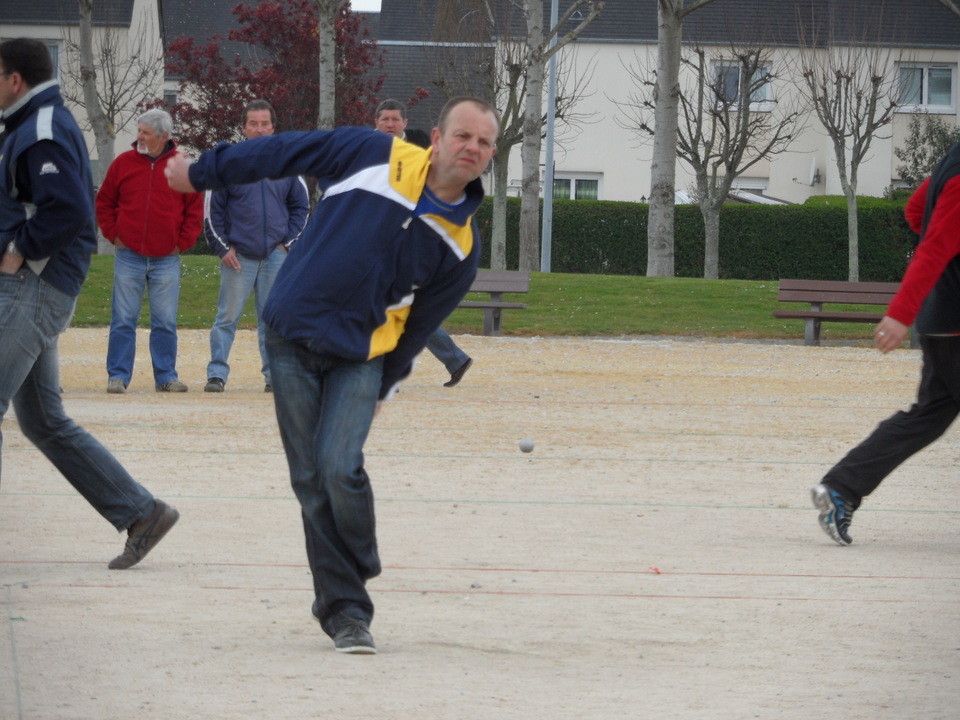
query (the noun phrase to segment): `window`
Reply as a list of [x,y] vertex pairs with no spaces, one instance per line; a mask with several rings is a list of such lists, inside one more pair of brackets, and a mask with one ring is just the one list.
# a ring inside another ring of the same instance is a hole
[[596,200],[600,198],[601,187],[601,174],[584,173],[579,175],[567,174],[554,178],[553,199]]
[[172,113],[175,105],[179,102],[179,93],[175,90],[163,90],[163,106],[166,111]]
[[914,112],[918,111],[955,113],[956,79],[955,67],[948,64],[930,64],[928,65],[919,65],[899,66],[899,101],[901,111]]
[[60,83],[61,78],[60,63],[60,49],[59,44],[55,41],[44,41],[50,55],[54,73],[53,79]]
[[[742,65],[732,62],[720,62],[715,64],[715,89],[720,103],[728,105],[735,105],[738,98]],[[753,88],[750,95],[751,109],[756,111],[769,110],[768,105],[773,99],[770,81],[770,68],[768,64],[764,64],[754,72],[748,86]]]

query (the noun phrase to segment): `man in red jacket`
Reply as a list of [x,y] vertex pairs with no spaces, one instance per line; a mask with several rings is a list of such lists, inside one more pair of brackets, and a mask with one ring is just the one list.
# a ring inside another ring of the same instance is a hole
[[194,245],[201,231],[203,215],[203,199],[200,193],[181,194],[170,189],[164,173],[167,161],[177,152],[172,138],[172,119],[167,112],[154,108],[138,118],[138,134],[133,149],[118,156],[111,165],[96,198],[96,218],[104,237],[116,246],[112,315],[107,354],[108,393],[124,393],[132,377],[136,346],[136,330],[145,288],[148,294],[151,321],[150,348],[156,391],[161,392],[187,392],[187,386],[179,380],[176,369],[177,347],[177,320],[181,266],[180,254]]
[[882,422],[870,436],[846,455],[811,491],[814,505],[820,510],[819,522],[824,531],[840,545],[848,545],[853,541],[848,532],[852,515],[862,502],[898,465],[940,437],[960,413],[960,143],[952,147],[908,201],[905,214],[910,226],[922,236],[899,289],[875,331],[875,342],[880,352],[887,353],[901,346],[912,323],[920,335],[923,363],[917,400],[908,411],[901,411]]

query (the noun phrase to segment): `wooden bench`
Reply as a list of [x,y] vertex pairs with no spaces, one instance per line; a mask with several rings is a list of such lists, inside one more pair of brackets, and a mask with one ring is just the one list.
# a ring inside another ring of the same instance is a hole
[[482,309],[484,313],[483,327],[485,335],[500,336],[502,311],[506,309],[525,309],[527,304],[520,302],[509,302],[502,299],[503,293],[529,293],[529,272],[521,271],[479,270],[469,292],[488,293],[489,300],[464,300],[459,303],[458,308],[475,309]]
[[[846,310],[824,310],[824,304],[871,305],[888,305],[899,288],[899,283],[781,279],[779,285],[778,302],[800,302],[809,303],[809,310],[773,310],[773,316],[782,319],[801,319],[805,321],[804,339],[806,345],[819,346],[821,338],[821,323],[827,321],[858,323],[877,323],[883,318],[884,313]],[[911,347],[918,347],[917,333],[911,333]]]

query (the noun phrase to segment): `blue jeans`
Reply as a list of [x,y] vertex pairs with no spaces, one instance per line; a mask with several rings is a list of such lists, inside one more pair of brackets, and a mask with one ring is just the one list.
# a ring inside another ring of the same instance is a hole
[[106,363],[109,379],[120,379],[127,387],[132,379],[136,348],[136,332],[145,288],[148,294],[151,329],[149,344],[155,382],[158,387],[178,378],[176,370],[177,348],[177,320],[181,271],[181,259],[179,254],[158,258],[144,256],[125,248],[118,248],[115,255],[111,322]]
[[448,333],[441,328],[437,328],[429,337],[426,346],[429,351],[439,360],[443,363],[446,369],[451,375],[468,361],[470,357],[459,348]]
[[288,462],[293,490],[301,505],[308,561],[312,572],[320,622],[325,632],[333,637],[349,616],[371,623],[375,609],[364,584],[381,573],[375,530],[374,500],[369,478],[363,467],[363,448],[377,407],[383,367],[383,357],[364,362],[350,362],[337,357],[314,353],[304,346],[286,341],[267,327],[266,346],[272,372],[275,407],[281,437]]
[[44,282],[24,265],[16,275],[0,273],[0,417],[0,425],[11,401],[22,432],[64,476],[73,487],[104,517],[119,530],[124,530],[153,511],[153,496],[132,478],[113,456],[94,438],[65,414],[60,394],[59,366],[57,345],[59,335],[68,327],[76,300]]
[[265,349],[264,328],[262,321],[262,311],[279,270],[288,254],[278,245],[265,260],[259,260],[236,254],[242,268],[239,272],[220,264],[221,275],[217,314],[210,335],[211,360],[207,367],[207,378],[219,378],[226,382],[230,371],[228,360],[240,318],[251,292],[255,292],[255,305],[258,328],[258,342],[262,363],[262,370],[266,383],[271,383],[271,375]]

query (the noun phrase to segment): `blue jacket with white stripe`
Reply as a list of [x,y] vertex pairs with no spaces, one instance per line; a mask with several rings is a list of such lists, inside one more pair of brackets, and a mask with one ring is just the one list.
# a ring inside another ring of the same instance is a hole
[[56,81],[39,84],[2,114],[6,134],[0,152],[0,242],[3,248],[12,240],[31,268],[46,282],[68,295],[77,296],[85,279],[96,243],[92,180],[87,151],[82,134],[74,118],[65,107]]

